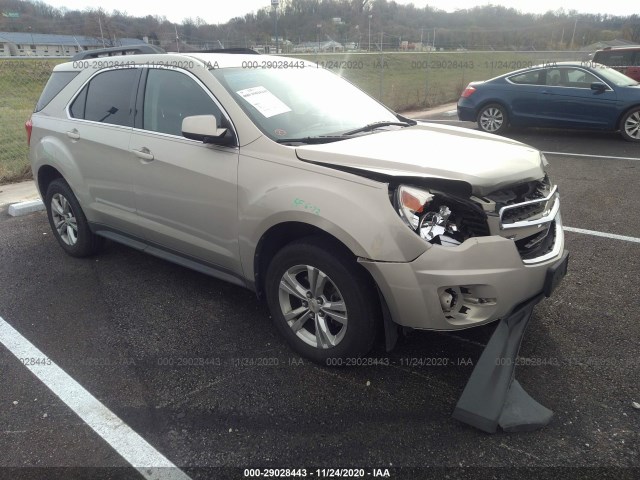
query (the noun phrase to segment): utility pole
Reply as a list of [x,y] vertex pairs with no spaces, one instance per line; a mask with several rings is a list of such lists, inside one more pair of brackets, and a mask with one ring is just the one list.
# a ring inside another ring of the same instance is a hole
[[380,102],[383,102],[383,81],[384,67],[383,44],[383,33],[381,30],[380,37],[380,74],[379,78],[380,82],[379,89],[379,98]]
[[275,32],[276,48],[276,54],[278,54],[279,50],[279,43],[277,25],[277,11],[279,3],[279,0],[271,0],[271,4],[273,9],[274,17],[274,28]]
[[571,40],[570,49],[573,49],[573,46],[576,29],[577,23],[577,16],[574,23],[574,27],[572,36]]
[[101,21],[101,17],[99,12],[99,24],[101,36],[103,47],[104,48],[105,46],[105,42],[102,28]]
[[178,53],[180,53],[179,44],[179,38],[177,30],[177,26],[175,25],[174,25],[176,40],[177,49]]
[[372,14],[369,14],[368,17],[369,22],[368,31],[368,39],[369,37],[368,44],[368,50],[370,53],[371,49],[371,24]]

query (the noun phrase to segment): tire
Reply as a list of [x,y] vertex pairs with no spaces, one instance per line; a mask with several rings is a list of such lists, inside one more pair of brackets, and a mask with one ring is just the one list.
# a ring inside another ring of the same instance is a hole
[[502,134],[507,130],[509,122],[508,114],[504,106],[496,103],[483,106],[478,115],[477,120],[478,127],[484,132],[496,134]]
[[105,240],[91,232],[88,222],[76,198],[68,184],[62,179],[56,179],[50,183],[45,196],[45,204],[50,225],[55,236],[61,247],[70,255],[76,257],[83,257],[95,254],[101,247]]
[[[309,237],[287,245],[275,255],[267,270],[265,288],[267,302],[275,325],[293,349],[304,357],[321,364],[338,366],[343,365],[344,359],[363,356],[371,350],[379,324],[380,310],[377,294],[372,281],[361,268],[351,254],[318,237]],[[309,282],[310,275],[318,280]]]
[[626,140],[632,142],[640,142],[640,107],[636,107],[627,112],[623,117],[621,121],[619,126],[622,137]]

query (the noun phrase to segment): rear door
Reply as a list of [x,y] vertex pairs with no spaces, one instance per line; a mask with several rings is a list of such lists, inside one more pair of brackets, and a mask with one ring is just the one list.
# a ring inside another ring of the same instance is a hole
[[89,195],[91,204],[86,210],[90,221],[118,230],[122,230],[134,235],[140,234],[136,215],[135,196],[133,190],[133,176],[136,166],[131,160],[128,151],[133,122],[133,107],[137,88],[142,68],[120,68],[102,71],[93,76],[84,86],[70,103],[68,109],[70,119],[65,127],[66,142],[82,176]]

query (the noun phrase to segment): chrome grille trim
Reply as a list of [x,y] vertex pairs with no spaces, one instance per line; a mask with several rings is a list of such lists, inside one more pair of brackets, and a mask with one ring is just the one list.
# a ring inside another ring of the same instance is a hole
[[[527,227],[538,225],[551,222],[556,216],[560,207],[557,191],[557,186],[554,186],[548,196],[544,198],[509,205],[502,207],[499,211],[500,229],[503,230]],[[503,218],[506,211],[536,204],[544,204],[543,209],[542,216],[538,218],[530,219],[508,223],[504,223]]]

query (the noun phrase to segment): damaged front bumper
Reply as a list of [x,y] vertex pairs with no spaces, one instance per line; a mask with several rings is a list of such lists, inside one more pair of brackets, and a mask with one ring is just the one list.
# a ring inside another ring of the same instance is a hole
[[513,240],[497,236],[473,238],[456,247],[433,247],[412,262],[403,263],[359,261],[371,273],[379,287],[382,299],[388,349],[390,345],[391,320],[402,326],[420,329],[453,330],[485,324],[499,319],[499,323],[477,364],[454,411],[454,418],[487,432],[494,433],[500,425],[504,431],[523,431],[534,430],[547,424],[553,415],[552,411],[539,404],[529,396],[515,379],[516,360],[524,332],[532,314],[534,306],[546,296],[550,296],[567,272],[568,252],[564,251],[564,237],[559,213],[555,219],[556,238],[552,250],[537,260],[525,262],[520,256]]
[[513,240],[498,236],[474,237],[455,247],[445,247],[434,245],[412,262],[379,262],[363,259],[358,260],[371,274],[379,288],[393,322],[404,327],[429,330],[456,330],[482,325],[502,318],[513,311],[514,307],[545,291],[547,272],[561,257],[564,249],[564,238],[560,213],[554,218],[555,238],[552,252],[537,261],[523,262]]
[[453,417],[488,433],[494,433],[498,426],[508,432],[531,431],[542,427],[551,421],[553,412],[532,399],[515,379],[515,369],[518,353],[526,327],[531,317],[535,305],[550,293],[566,273],[568,262],[568,252],[564,252],[561,258],[549,269],[545,286],[545,293],[539,294],[515,308],[513,312],[501,320],[479,359],[454,410]]

